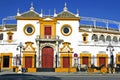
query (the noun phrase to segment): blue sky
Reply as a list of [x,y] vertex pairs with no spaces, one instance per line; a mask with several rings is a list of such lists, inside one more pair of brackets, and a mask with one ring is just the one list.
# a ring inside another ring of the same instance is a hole
[[40,12],[41,8],[42,8],[45,14],[48,14],[50,9],[50,13],[53,14],[53,11],[55,7],[57,11],[57,13],[62,11],[64,6],[65,1],[67,4],[68,10],[74,13],[76,13],[76,10],[79,9],[80,16],[90,17],[106,19],[118,21],[120,22],[120,0],[1,0],[0,5],[0,25],[2,21],[2,18],[6,18],[4,17],[16,15],[18,7],[20,9],[20,13],[22,13],[29,10],[31,2],[33,2],[35,10],[35,11]]

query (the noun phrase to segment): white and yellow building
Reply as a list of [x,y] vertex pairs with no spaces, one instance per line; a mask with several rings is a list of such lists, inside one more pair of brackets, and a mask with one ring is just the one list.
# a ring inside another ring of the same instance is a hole
[[[2,70],[11,70],[17,66],[19,65],[19,61],[21,60],[22,66],[24,68],[28,68],[28,72],[47,71],[66,72],[70,71],[71,72],[76,72],[76,65],[74,64],[85,64],[88,66],[92,65],[90,64],[96,64],[94,65],[99,66],[104,63],[106,67],[110,62],[109,56],[110,57],[109,51],[105,51],[110,41],[113,46],[115,51],[113,53],[115,58],[114,62],[119,65],[120,61],[119,59],[120,57],[120,53],[119,55],[120,50],[119,46],[120,40],[120,30],[102,28],[84,25],[80,25],[81,17],[80,17],[78,12],[75,14],[69,11],[66,5],[66,3],[62,11],[58,13],[57,14],[55,9],[52,18],[50,15],[46,16],[44,16],[41,9],[41,13],[36,12],[34,9],[33,5],[31,5],[30,10],[26,12],[22,13],[18,11],[16,16],[15,17],[17,24],[4,24],[1,26],[0,33],[0,61],[0,65]],[[21,41],[23,43],[24,47],[22,47],[22,51],[20,53],[20,49],[16,51],[16,49]],[[21,59],[20,58],[21,55]]]

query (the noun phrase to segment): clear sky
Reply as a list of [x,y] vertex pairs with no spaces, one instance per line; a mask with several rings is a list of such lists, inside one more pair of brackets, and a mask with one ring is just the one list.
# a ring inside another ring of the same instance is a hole
[[18,7],[20,9],[20,13],[22,13],[29,10],[31,2],[33,2],[35,10],[36,11],[39,13],[41,9],[42,8],[45,14],[49,14],[49,9],[51,14],[53,14],[54,7],[55,8],[56,8],[57,13],[62,11],[64,6],[65,1],[67,4],[68,10],[74,13],[76,13],[76,10],[79,9],[80,16],[90,17],[106,19],[118,21],[120,22],[120,0],[1,0],[0,5],[0,25],[2,21],[2,18],[4,18],[8,16],[11,16],[16,15]]

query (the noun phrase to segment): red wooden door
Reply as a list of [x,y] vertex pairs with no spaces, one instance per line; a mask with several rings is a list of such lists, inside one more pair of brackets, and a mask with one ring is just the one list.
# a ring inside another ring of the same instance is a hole
[[30,56],[26,56],[25,59],[25,68],[31,68],[32,66],[32,57]]
[[49,47],[44,47],[42,50],[42,68],[53,68],[53,59],[54,53],[53,48]]
[[88,61],[89,58],[87,57],[82,57],[82,63],[88,65],[89,62]]
[[45,32],[44,35],[45,33],[45,38],[51,38],[51,27],[45,27]]
[[106,58],[104,57],[99,57],[99,66],[103,64],[104,64],[104,68],[106,64]]
[[69,57],[63,57],[63,68],[69,68],[70,66],[70,61]]

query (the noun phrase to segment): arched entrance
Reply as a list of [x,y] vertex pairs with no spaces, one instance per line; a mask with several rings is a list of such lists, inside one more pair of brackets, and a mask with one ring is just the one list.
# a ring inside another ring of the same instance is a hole
[[53,68],[54,56],[54,51],[52,47],[48,46],[47,46],[43,48],[42,49],[42,68]]

